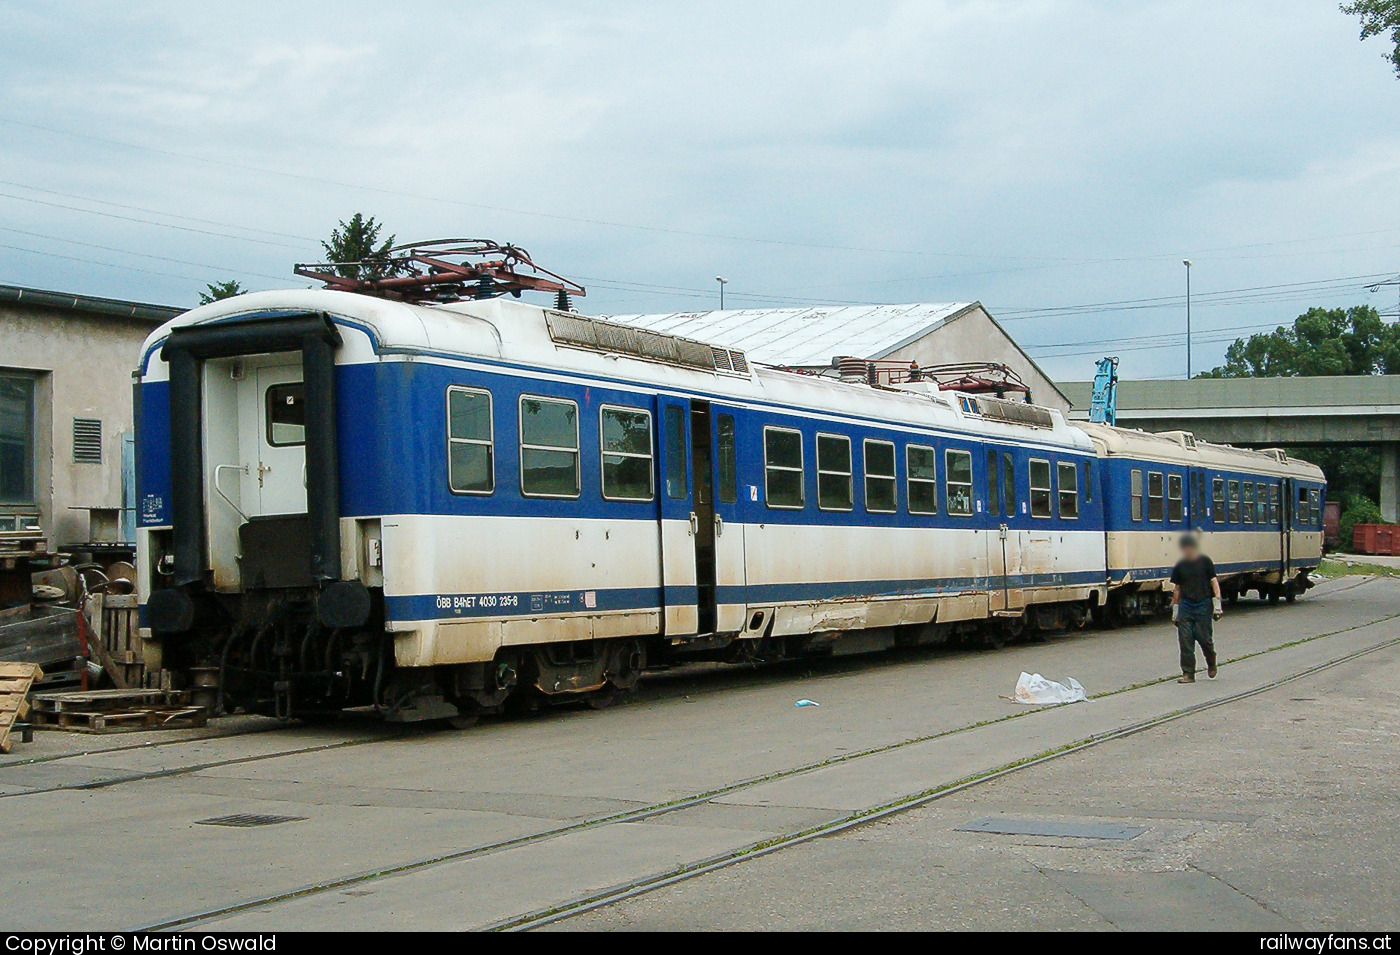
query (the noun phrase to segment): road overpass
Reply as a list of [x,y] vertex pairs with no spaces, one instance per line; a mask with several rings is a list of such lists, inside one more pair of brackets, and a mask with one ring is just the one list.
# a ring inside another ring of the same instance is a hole
[[[1381,452],[1380,505],[1386,521],[1400,521],[1400,376],[1346,376],[1338,377],[1305,377],[1122,381],[1118,384],[1118,425],[1150,431],[1184,430],[1208,441],[1252,447],[1361,445],[1378,447]],[[1059,387],[1075,406],[1071,418],[1087,419],[1092,382],[1066,382]]]

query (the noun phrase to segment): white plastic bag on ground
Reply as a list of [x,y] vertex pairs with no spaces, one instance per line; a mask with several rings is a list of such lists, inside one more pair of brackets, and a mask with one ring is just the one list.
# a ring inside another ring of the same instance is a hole
[[1083,686],[1073,678],[1067,678],[1066,683],[1058,683],[1045,678],[1041,675],[1022,672],[1015,689],[1015,702],[1026,704],[1056,704],[1076,702],[1086,700],[1088,696]]

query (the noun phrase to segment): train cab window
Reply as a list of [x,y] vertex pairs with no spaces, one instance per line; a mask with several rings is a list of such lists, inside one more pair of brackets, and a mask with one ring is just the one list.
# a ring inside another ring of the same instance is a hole
[[491,494],[494,489],[494,462],[492,400],[488,392],[454,387],[447,390],[448,446],[448,477],[452,493],[469,494]]
[[1311,523],[1311,517],[1309,511],[1309,503],[1308,492],[1306,488],[1298,488],[1297,523],[1300,525],[1307,525]]
[[1280,490],[1278,484],[1270,484],[1268,487],[1268,519],[1271,524],[1278,524],[1280,519]]
[[1139,469],[1133,469],[1130,474],[1131,516],[1132,521],[1142,521],[1144,517],[1143,484],[1143,472]]
[[679,405],[672,404],[665,407],[663,418],[665,429],[664,443],[665,451],[665,481],[667,497],[677,500],[685,499],[688,494],[687,467],[687,449],[685,415],[685,409]]
[[1092,462],[1086,460],[1083,464],[1083,478],[1084,498],[1086,503],[1093,503],[1093,489]]
[[1212,512],[1213,521],[1217,523],[1224,523],[1227,519],[1225,492],[1225,482],[1223,478],[1213,478],[1212,483]]
[[1314,524],[1320,520],[1320,492],[1315,489],[1310,489],[1308,493],[1309,503],[1309,523]]
[[850,439],[844,436],[817,434],[817,453],[818,506],[821,510],[853,510],[852,464]]
[[863,444],[865,492],[865,507],[868,512],[892,513],[897,510],[897,494],[895,448],[893,442],[866,439]]
[[1057,501],[1058,515],[1061,519],[1078,519],[1078,469],[1073,462],[1058,462],[1057,467],[1058,491]]
[[988,513],[994,517],[1000,513],[1000,461],[999,452],[990,448],[986,450],[988,502]]
[[945,491],[947,512],[949,515],[966,516],[973,514],[973,474],[972,455],[968,451],[949,449],[945,451]]
[[300,382],[273,385],[266,391],[267,442],[273,446],[305,445],[305,418],[304,385]]
[[1017,500],[1014,455],[1009,451],[1003,453],[1002,479],[1003,483],[1003,498],[1006,515],[1013,516],[1017,515],[1016,504]]
[[1244,524],[1254,524],[1256,515],[1255,502],[1255,485],[1251,482],[1244,482],[1242,489],[1242,516]]
[[520,400],[520,460],[522,493],[528,496],[567,498],[578,497],[580,490],[578,407],[573,401],[522,396]]
[[604,499],[627,501],[650,501],[654,498],[652,429],[650,412],[642,409],[600,406],[600,434],[602,493]]
[[1030,515],[1034,518],[1048,518],[1052,517],[1051,496],[1051,471],[1049,461],[1041,459],[1031,459],[1029,463]]
[[718,414],[716,420],[716,433],[718,484],[718,498],[721,503],[730,504],[736,503],[738,494],[737,475],[737,448],[734,416],[727,414]]
[[1167,479],[1167,519],[1172,522],[1180,522],[1184,520],[1183,492],[1183,480],[1181,474],[1168,474]]
[[907,507],[910,513],[925,514],[937,514],[936,451],[930,447],[911,445],[906,447],[906,491]]
[[1240,522],[1240,490],[1239,481],[1231,479],[1228,483],[1228,507],[1227,516],[1228,522],[1233,524]]
[[1163,472],[1148,472],[1148,520],[1158,522],[1162,521],[1164,517],[1164,495]]
[[801,434],[796,430],[768,427],[764,429],[765,473],[765,498],[768,507],[782,509],[802,509],[805,504],[803,456]]

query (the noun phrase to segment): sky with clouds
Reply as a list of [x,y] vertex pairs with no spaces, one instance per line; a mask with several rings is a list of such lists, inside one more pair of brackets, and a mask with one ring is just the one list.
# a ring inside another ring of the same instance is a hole
[[1216,364],[1231,337],[1287,322],[1310,305],[1372,304],[1395,311],[1398,289],[1366,290],[1400,269],[1400,88],[1379,41],[1358,42],[1358,24],[1329,0],[928,0],[924,2],[500,3],[64,3],[0,2],[0,282],[190,306],[204,283],[233,277],[254,290],[297,285],[290,265],[319,259],[318,239],[357,209],[378,216],[401,240],[480,235],[525,246],[541,264],[589,286],[582,310],[600,314],[713,307],[720,273],[731,305],[981,300],[1055,377],[1087,378],[1098,355],[1120,354],[1125,378],[1184,374],[1184,258],[1192,259],[1196,369]]

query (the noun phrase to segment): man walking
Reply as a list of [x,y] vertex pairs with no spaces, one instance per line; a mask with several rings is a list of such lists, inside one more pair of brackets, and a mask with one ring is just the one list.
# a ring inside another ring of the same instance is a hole
[[1223,613],[1220,585],[1213,562],[1210,557],[1200,553],[1198,540],[1193,534],[1185,534],[1179,541],[1181,556],[1170,577],[1173,586],[1172,619],[1178,630],[1182,676],[1177,682],[1184,684],[1194,683],[1196,668],[1195,644],[1199,643],[1207,665],[1207,675],[1213,679],[1217,674],[1217,658],[1213,640],[1213,620],[1219,620]]

